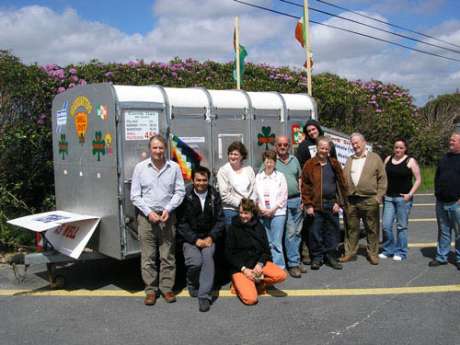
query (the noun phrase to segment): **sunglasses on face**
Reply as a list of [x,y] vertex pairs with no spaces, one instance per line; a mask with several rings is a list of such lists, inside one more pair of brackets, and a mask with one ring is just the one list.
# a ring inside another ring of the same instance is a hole
[[287,147],[290,145],[287,143],[278,143],[277,146],[280,147]]

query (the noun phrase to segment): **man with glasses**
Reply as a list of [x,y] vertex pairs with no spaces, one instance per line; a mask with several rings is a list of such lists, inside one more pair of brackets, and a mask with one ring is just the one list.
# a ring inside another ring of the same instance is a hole
[[278,136],[275,140],[275,147],[277,155],[276,169],[285,175],[288,187],[287,215],[285,239],[285,245],[288,271],[291,276],[295,278],[300,278],[302,273],[306,273],[307,270],[301,269],[299,248],[301,243],[301,233],[303,220],[300,193],[300,186],[301,168],[297,158],[289,153],[289,140],[287,136]]

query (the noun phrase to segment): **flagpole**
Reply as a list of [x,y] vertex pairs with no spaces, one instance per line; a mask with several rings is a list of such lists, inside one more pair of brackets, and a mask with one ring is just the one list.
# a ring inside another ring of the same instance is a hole
[[235,17],[235,47],[236,71],[236,75],[237,89],[240,90],[241,83],[240,66],[240,53],[239,34],[239,16]]
[[304,42],[305,51],[306,55],[307,75],[307,91],[309,96],[311,97],[312,95],[312,69],[310,55],[311,57],[311,42],[309,30],[309,17],[308,4],[308,0],[304,0],[304,23],[303,28],[304,40],[307,42]]

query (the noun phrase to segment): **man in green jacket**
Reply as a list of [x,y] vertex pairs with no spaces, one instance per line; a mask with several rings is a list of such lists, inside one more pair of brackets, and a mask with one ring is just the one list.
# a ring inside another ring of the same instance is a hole
[[361,218],[367,231],[367,254],[369,262],[373,265],[378,265],[379,261],[378,255],[379,243],[379,220],[380,218],[379,207],[387,188],[387,179],[384,165],[381,159],[376,153],[370,152],[366,149],[366,141],[363,135],[359,133],[353,133],[350,138],[354,154],[349,157],[344,168],[344,173],[348,188],[348,205],[346,209],[348,220],[348,226],[345,233],[345,255],[341,258],[340,262],[348,262],[354,260],[358,249]]

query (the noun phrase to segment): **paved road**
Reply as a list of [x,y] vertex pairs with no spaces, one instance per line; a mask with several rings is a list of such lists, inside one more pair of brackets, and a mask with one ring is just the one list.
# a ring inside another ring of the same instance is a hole
[[410,252],[408,261],[382,260],[379,266],[370,266],[363,255],[357,261],[347,264],[343,271],[336,271],[324,266],[318,271],[310,271],[300,279],[290,279],[277,287],[288,293],[287,297],[263,296],[257,306],[246,307],[228,292],[228,286],[224,286],[209,313],[198,313],[197,301],[182,293],[177,303],[170,305],[161,300],[153,307],[148,308],[143,305],[143,295],[137,260],[118,262],[112,260],[84,263],[67,267],[62,271],[67,281],[66,290],[48,290],[44,266],[32,267],[23,284],[18,284],[8,266],[0,266],[0,316],[2,323],[0,330],[0,345],[31,344],[131,344],[310,344],[362,344],[385,345],[389,343],[427,345],[460,344],[458,337],[460,313],[460,273],[453,264],[432,269],[427,266],[435,251],[431,244],[436,241],[436,226],[432,196],[419,196],[413,209],[410,226]]

